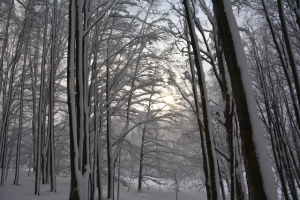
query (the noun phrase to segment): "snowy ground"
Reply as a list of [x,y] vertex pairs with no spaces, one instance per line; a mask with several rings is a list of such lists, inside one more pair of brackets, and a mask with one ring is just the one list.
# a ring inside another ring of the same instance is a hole
[[[0,200],[54,200],[64,200],[68,199],[69,191],[69,178],[57,177],[57,187],[58,189],[56,193],[50,192],[50,185],[41,185],[41,195],[39,196],[34,195],[34,173],[29,177],[27,176],[27,172],[21,171],[20,173],[19,186],[14,186],[13,183],[14,175],[14,171],[9,171],[8,178],[5,183],[4,187],[0,186]],[[153,185],[149,190],[145,190],[145,191],[141,193],[131,190],[128,192],[126,187],[121,187],[120,194],[120,200],[174,200],[176,199],[175,192],[176,191],[164,189],[160,190]],[[206,196],[205,194],[193,191],[181,191],[178,195],[178,200],[206,200]]]

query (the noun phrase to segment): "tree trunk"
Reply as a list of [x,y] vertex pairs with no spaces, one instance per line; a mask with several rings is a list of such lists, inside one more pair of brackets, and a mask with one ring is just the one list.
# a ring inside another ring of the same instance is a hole
[[17,144],[16,159],[16,163],[14,185],[18,185],[19,177],[19,168],[20,158],[20,154],[21,138],[23,130],[22,126],[23,124],[22,119],[23,121],[23,106],[24,88],[25,81],[26,67],[26,63],[28,48],[28,42],[30,37],[28,37],[25,48],[24,61],[22,71],[21,83],[21,87],[20,96],[21,94],[20,101],[19,124],[18,135]]
[[198,43],[198,39],[195,30],[193,22],[192,14],[190,9],[190,5],[188,0],[184,0],[183,3],[185,8],[186,18],[190,33],[192,47],[193,47],[195,65],[197,70],[198,82],[200,89],[202,107],[203,115],[203,121],[205,137],[207,152],[208,163],[209,169],[209,176],[211,191],[211,200],[220,200],[221,198],[219,182],[219,176],[218,172],[217,159],[215,151],[213,132],[211,126],[208,100],[205,79],[205,75],[203,69],[200,53],[200,49]]
[[71,178],[70,191],[69,200],[79,200],[79,198],[77,186],[76,169],[75,165],[78,165],[78,148],[76,148],[77,142],[77,126],[75,116],[76,118],[75,101],[75,83],[74,79],[75,75],[75,65],[74,61],[75,57],[75,0],[70,0],[69,7],[69,24],[68,47],[68,64],[67,75],[68,103],[69,116],[70,138],[70,158]]
[[[207,199],[210,199],[211,197],[211,188],[209,178],[209,173],[208,169],[209,169],[207,161],[207,156],[205,144],[205,137],[203,131],[203,125],[200,118],[201,112],[199,103],[200,103],[197,90],[197,85],[195,76],[197,75],[195,73],[194,62],[192,57],[189,53],[189,58],[191,74],[192,78],[192,88],[194,99],[195,106],[196,108],[197,122],[200,134],[201,146],[203,163],[203,167],[205,178],[205,184],[207,195]],[[188,52],[191,52],[190,44],[188,42],[187,44]],[[188,36],[186,32],[185,36],[188,38]],[[186,26],[186,30],[187,32],[187,27]]]
[[112,151],[111,124],[111,117],[110,102],[109,104],[110,98],[110,67],[110,63],[108,58],[110,54],[110,49],[109,51],[110,46],[108,42],[107,53],[106,73],[106,89],[107,115],[107,135],[106,133],[107,141],[107,154],[108,174],[108,186],[107,199],[114,199],[114,181],[113,183],[114,175],[114,169],[113,171],[114,165],[114,160]]
[[75,0],[71,0],[69,7],[69,15],[68,58],[68,69],[67,74],[68,86],[67,84],[68,92],[68,103],[69,115],[70,137],[71,181],[70,196],[70,200],[76,199],[81,199],[85,200],[89,198],[90,187],[89,186],[90,172],[91,174],[89,154],[90,148],[89,141],[90,143],[89,130],[89,110],[88,97],[89,92],[88,81],[89,73],[87,63],[87,39],[88,35],[83,32],[87,30],[88,17],[89,13],[88,10],[89,4],[85,1]]
[[48,0],[46,0],[46,7],[45,16],[44,20],[45,20],[44,24],[43,45],[42,55],[41,70],[40,93],[39,103],[38,122],[37,151],[37,167],[36,172],[35,189],[35,193],[36,195],[40,195],[40,185],[41,167],[41,163],[46,164],[41,160],[43,159],[42,154],[42,144],[43,146],[42,134],[44,133],[43,128],[45,125],[45,121],[43,120],[45,115],[46,114],[44,108],[43,110],[44,104],[44,94],[45,84],[44,86],[45,80],[45,75],[46,55],[46,46],[47,36],[48,16]]
[[55,47],[56,40],[55,42],[56,36],[56,24],[57,20],[56,18],[57,0],[54,0],[53,5],[53,15],[52,30],[51,37],[52,35],[51,42],[51,61],[50,78],[49,95],[50,93],[49,106],[49,122],[48,126],[50,126],[49,130],[50,138],[49,142],[50,142],[49,146],[50,160],[49,159],[50,165],[50,176],[51,182],[50,191],[52,192],[56,192],[56,186],[55,165],[55,159],[54,138],[54,95],[55,91],[54,87],[55,77],[55,59],[56,45]]
[[214,13],[216,18],[218,29],[224,52],[228,70],[230,76],[234,99],[236,104],[236,108],[240,127],[240,131],[242,142],[242,148],[245,159],[245,166],[248,179],[249,192],[252,200],[278,200],[275,183],[268,157],[265,145],[265,140],[263,136],[263,132],[256,109],[256,106],[247,67],[246,59],[239,34],[238,29],[232,10],[230,2],[222,0],[213,0]]

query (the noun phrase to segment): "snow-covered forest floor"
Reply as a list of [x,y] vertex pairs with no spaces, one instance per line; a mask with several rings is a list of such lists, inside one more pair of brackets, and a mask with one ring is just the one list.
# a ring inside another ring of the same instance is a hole
[[[50,185],[41,185],[41,196],[34,195],[34,173],[31,173],[30,177],[27,176],[28,172],[26,171],[20,171],[19,186],[13,185],[14,171],[9,171],[7,180],[4,187],[0,187],[0,200],[54,200],[64,200],[69,198],[70,178],[68,177],[57,177],[57,193],[50,192]],[[160,190],[157,186],[153,185],[148,189],[142,191],[144,192],[138,192],[135,190],[136,186],[135,184],[128,192],[128,187],[121,186],[120,193],[120,200],[175,200],[176,196],[175,191],[162,187]],[[206,194],[200,192],[192,191],[180,191],[178,194],[178,200],[206,200]],[[106,192],[106,187],[107,186],[103,185],[103,191]]]

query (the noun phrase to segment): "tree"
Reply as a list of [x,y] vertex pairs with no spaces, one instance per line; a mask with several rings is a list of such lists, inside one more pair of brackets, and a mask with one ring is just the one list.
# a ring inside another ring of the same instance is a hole
[[[44,106],[45,84],[45,72],[46,58],[46,54],[47,48],[46,50],[47,37],[48,15],[48,0],[46,2],[45,18],[44,22],[45,24],[44,26],[43,39],[42,60],[41,65],[41,73],[40,94],[39,98],[38,115],[38,122],[37,139],[36,144],[37,142],[37,157],[35,183],[35,193],[36,195],[40,195],[40,182],[42,170],[41,168],[41,164],[43,164],[43,169],[45,169],[45,152],[43,146],[44,141],[42,139],[44,131],[43,128],[45,128],[45,123],[44,119],[46,118],[46,112]],[[44,172],[43,175],[45,175]],[[43,160],[41,159],[44,158]]]
[[[68,100],[70,135],[70,149],[71,171],[71,178],[70,199],[88,199],[88,187],[90,168],[89,164],[88,151],[89,149],[88,122],[86,118],[88,115],[88,109],[87,94],[88,90],[87,85],[87,62],[86,58],[87,52],[86,40],[83,36],[83,32],[87,27],[87,18],[83,18],[83,13],[87,16],[87,3],[83,1],[72,0],[69,4],[69,28],[68,51],[68,66],[67,73],[68,83]],[[84,28],[82,25],[84,19]],[[85,4],[85,9],[83,9]]]
[[[56,190],[55,176],[61,174],[71,174],[70,199],[94,199],[97,194],[99,199],[109,199],[120,198],[120,184],[132,186],[132,179],[138,180],[137,189],[142,193],[149,180],[176,190],[176,195],[182,188],[207,189],[207,199],[225,199],[226,188],[232,200],[247,200],[247,193],[251,199],[276,199],[276,193],[285,200],[299,198],[300,176],[299,168],[300,154],[300,126],[298,69],[299,61],[299,21],[299,0],[255,1],[236,1],[212,0],[213,6],[204,0],[159,1],[155,0],[74,0],[68,1],[46,0],[20,0],[0,2],[0,153],[1,185],[4,185],[9,169],[15,168],[15,185],[19,184],[19,169],[26,167],[36,172],[36,194],[41,194],[39,190],[40,184],[49,184],[51,192]],[[102,184],[107,184],[107,197],[103,197]],[[113,187],[118,180],[118,188]],[[118,189],[118,197],[113,196]],[[247,184],[243,179],[246,174]],[[65,26],[69,19],[69,27]]]
[[248,182],[249,191],[251,199],[277,199],[276,189],[275,184],[268,158],[265,146],[263,134],[263,131],[260,124],[250,81],[245,56],[234,15],[233,14],[230,2],[226,2],[221,0],[213,0],[214,12],[222,45],[229,74],[238,117],[242,142],[242,148],[245,159],[245,164]]
[[[200,49],[198,45],[198,41],[193,22],[192,15],[190,8],[189,1],[184,0],[183,3],[185,7],[186,12],[187,23],[189,28],[191,40],[191,44],[193,48],[194,56],[194,60],[195,66],[197,70],[198,79],[198,83],[200,88],[201,97],[201,101],[203,114],[203,121],[205,137],[206,141],[207,155],[207,160],[209,168],[209,176],[211,191],[211,198],[217,200],[221,199],[219,181],[219,174],[218,170],[216,152],[215,154],[214,139],[212,129],[210,122],[210,117],[207,92],[204,73],[200,53]],[[199,129],[203,129],[200,126]]]
[[[11,107],[14,100],[14,95],[13,95],[15,87],[14,86],[17,65],[21,56],[21,52],[23,47],[24,42],[26,33],[25,32],[29,22],[29,12],[25,12],[25,16],[24,20],[22,24],[21,30],[18,36],[17,41],[16,48],[14,54],[11,61],[10,61],[8,69],[10,69],[10,76],[8,82],[8,91],[4,90],[3,91],[3,109],[2,118],[0,147],[0,151],[1,155],[0,164],[2,169],[1,180],[0,185],[4,185],[4,175],[5,169],[6,155],[6,151],[7,147],[6,145],[8,132],[9,130],[9,122],[11,111]],[[6,88],[7,84],[6,80],[4,85],[2,86]],[[4,68],[2,65],[1,73],[3,72]],[[8,76],[8,71],[7,69],[6,76]],[[1,64],[3,65],[3,61],[1,61],[2,63]],[[30,3],[30,1],[28,5],[29,7]],[[9,23],[9,20],[6,22]],[[5,40],[4,43],[6,43]],[[10,18],[10,13],[9,16]]]

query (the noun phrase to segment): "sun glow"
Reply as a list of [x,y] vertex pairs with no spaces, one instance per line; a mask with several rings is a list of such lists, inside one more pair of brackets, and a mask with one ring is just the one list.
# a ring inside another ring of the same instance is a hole
[[168,95],[164,97],[164,101],[169,104],[174,102],[174,97],[170,95]]

